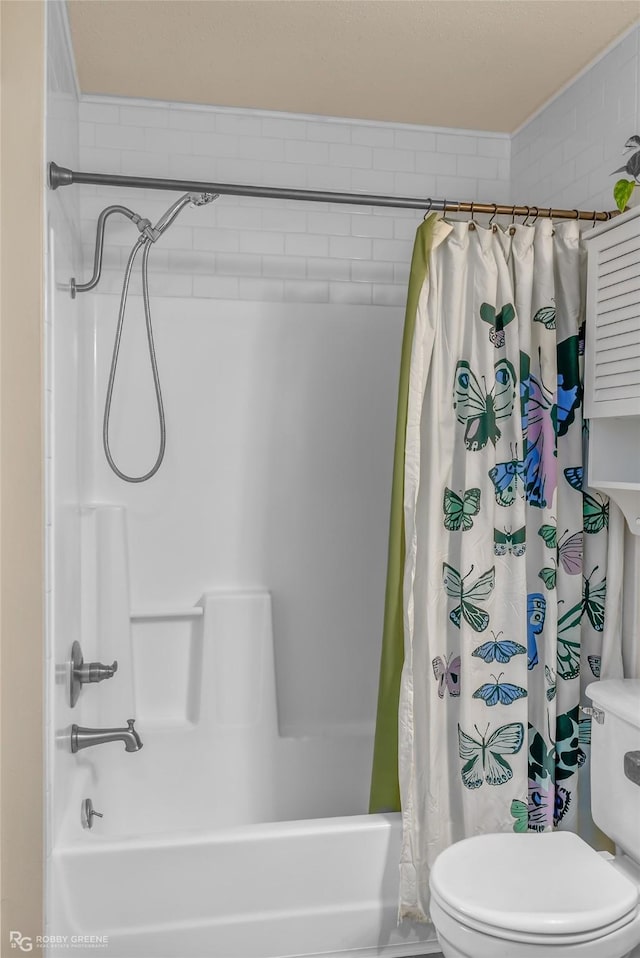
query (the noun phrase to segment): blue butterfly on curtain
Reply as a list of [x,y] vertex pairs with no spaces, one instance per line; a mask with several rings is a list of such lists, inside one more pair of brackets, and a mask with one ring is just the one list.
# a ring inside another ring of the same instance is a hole
[[542,632],[544,625],[546,613],[546,598],[540,593],[530,593],[527,597],[527,639],[528,669],[531,670],[539,663],[536,636]]
[[504,673],[500,673],[498,677],[492,674],[493,682],[484,684],[473,693],[472,697],[478,699],[482,699],[488,707],[494,706],[499,703],[503,705],[509,705],[521,698],[526,697],[528,693],[526,689],[508,682],[502,683],[500,680]]
[[529,370],[528,376],[521,384],[522,427],[524,440],[524,465],[525,471],[524,482],[526,499],[533,507],[544,508],[551,503],[556,486],[556,425],[557,407],[554,394],[543,382],[542,376],[538,377]]
[[487,472],[494,486],[496,504],[505,507],[512,505],[518,495],[524,496],[527,470],[525,460],[518,458],[517,447],[511,449],[511,459],[503,462],[498,463]]
[[493,639],[484,643],[473,650],[472,656],[481,658],[488,664],[492,663],[494,660],[502,664],[508,663],[513,656],[526,653],[526,650],[524,646],[511,640],[500,640],[499,636],[503,634],[502,631],[497,634],[493,633]]

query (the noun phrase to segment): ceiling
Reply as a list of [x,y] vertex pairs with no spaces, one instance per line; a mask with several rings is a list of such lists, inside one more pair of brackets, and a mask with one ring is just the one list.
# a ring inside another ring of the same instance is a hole
[[640,0],[67,0],[81,92],[443,126],[512,132],[640,16]]

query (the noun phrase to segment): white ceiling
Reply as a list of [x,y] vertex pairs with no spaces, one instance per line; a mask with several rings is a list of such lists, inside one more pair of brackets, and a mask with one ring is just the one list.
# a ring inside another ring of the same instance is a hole
[[81,92],[412,123],[511,132],[640,17],[640,0],[67,0]]

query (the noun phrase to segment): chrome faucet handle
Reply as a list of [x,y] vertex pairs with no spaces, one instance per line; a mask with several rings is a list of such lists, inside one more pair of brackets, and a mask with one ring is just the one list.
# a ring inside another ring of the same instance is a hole
[[82,827],[90,829],[93,827],[93,818],[98,817],[102,818],[104,814],[97,811],[93,808],[92,800],[89,797],[83,800],[81,808],[81,815]]

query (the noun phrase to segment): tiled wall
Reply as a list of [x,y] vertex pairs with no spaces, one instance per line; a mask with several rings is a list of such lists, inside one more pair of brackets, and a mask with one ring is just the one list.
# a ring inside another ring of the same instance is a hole
[[612,187],[621,174],[611,176],[613,171],[624,165],[623,147],[629,136],[640,133],[640,27],[635,27],[518,132],[512,138],[511,165],[512,194],[516,200],[573,209],[613,209]]
[[[508,199],[510,141],[507,135],[343,120],[87,96],[81,103],[81,165],[87,170],[332,191],[354,191],[405,196],[467,198],[500,202]],[[414,235],[423,213],[417,211],[225,197],[205,209],[186,210],[158,243],[150,259],[154,294],[255,300],[403,305]],[[92,262],[96,217],[106,202],[123,202],[154,221],[177,195],[81,187],[82,231],[86,266]],[[119,291],[124,263],[137,233],[130,223],[111,220],[108,230],[103,291]]]

